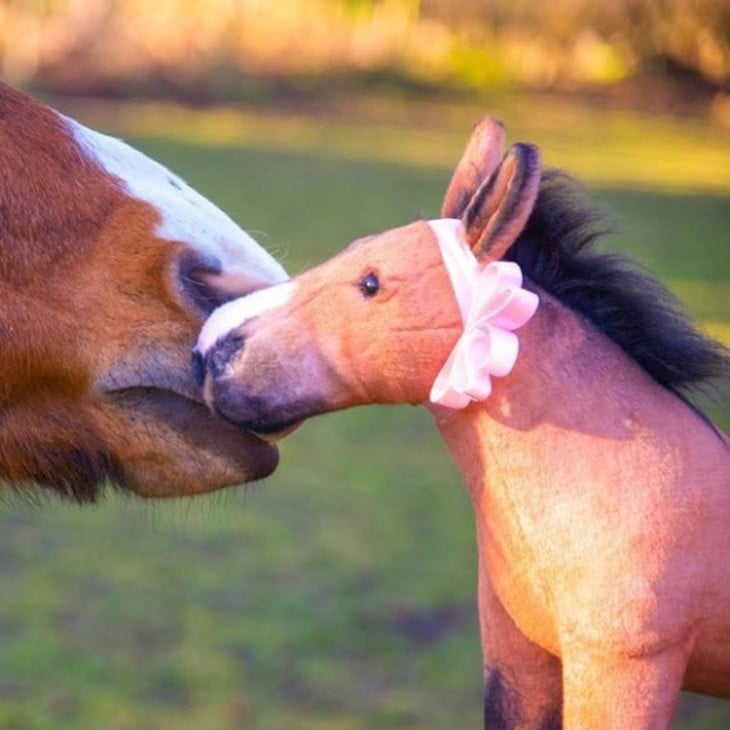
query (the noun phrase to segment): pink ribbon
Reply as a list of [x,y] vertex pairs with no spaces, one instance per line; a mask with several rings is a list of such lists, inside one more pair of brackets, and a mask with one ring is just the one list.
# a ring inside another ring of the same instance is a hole
[[519,341],[514,331],[525,324],[535,314],[539,301],[536,294],[522,288],[523,277],[519,265],[513,262],[497,261],[481,267],[466,243],[460,239],[461,221],[454,219],[428,221],[436,236],[464,322],[464,330],[433,384],[430,395],[431,402],[455,409],[465,408],[470,402],[484,400],[491,394],[492,386],[490,376],[505,376],[513,369],[519,350]]

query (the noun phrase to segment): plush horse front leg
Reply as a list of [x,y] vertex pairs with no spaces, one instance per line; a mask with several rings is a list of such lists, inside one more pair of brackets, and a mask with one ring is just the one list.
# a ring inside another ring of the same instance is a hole
[[556,730],[561,727],[561,666],[559,660],[526,638],[511,619],[493,590],[488,577],[485,572],[480,575],[479,594],[479,606],[485,678],[484,713],[484,730],[511,730],[519,728],[541,730]]
[[563,652],[564,726],[567,730],[581,730],[588,728],[627,730],[659,730],[669,727],[681,687],[689,653],[689,646],[677,645],[655,654],[638,657],[608,655],[577,646]]

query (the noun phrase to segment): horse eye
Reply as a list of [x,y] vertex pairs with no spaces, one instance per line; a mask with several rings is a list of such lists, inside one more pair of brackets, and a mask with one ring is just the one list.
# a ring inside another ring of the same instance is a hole
[[368,297],[372,297],[376,295],[380,289],[380,284],[377,276],[373,273],[369,273],[360,281],[360,288],[364,296]]

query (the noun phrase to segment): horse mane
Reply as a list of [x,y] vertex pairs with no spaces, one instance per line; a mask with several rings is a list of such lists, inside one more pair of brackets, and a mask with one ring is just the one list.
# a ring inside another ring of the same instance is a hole
[[504,257],[519,264],[527,277],[567,306],[582,315],[614,341],[660,384],[681,396],[693,391],[706,390],[712,382],[730,375],[730,350],[698,331],[680,300],[629,257],[595,249],[596,240],[613,229],[607,224],[605,212],[591,202],[584,188],[563,171],[547,170],[543,174],[539,194],[528,224]]

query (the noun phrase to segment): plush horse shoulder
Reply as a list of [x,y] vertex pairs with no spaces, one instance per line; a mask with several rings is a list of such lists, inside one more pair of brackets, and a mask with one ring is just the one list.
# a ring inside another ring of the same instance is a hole
[[200,492],[261,477],[273,470],[278,455],[273,447],[208,415],[189,373],[189,352],[204,316],[225,299],[286,278],[280,266],[227,216],[166,169],[120,141],[92,131],[10,87],[0,84],[0,480],[18,489],[37,484],[81,501],[94,499],[100,486],[107,481],[145,496],[169,496]]
[[518,143],[503,157],[504,128],[490,119],[478,126],[446,192],[441,220],[421,221],[360,240],[330,260],[288,282],[223,305],[207,320],[197,344],[197,373],[209,404],[229,420],[258,431],[277,430],[312,415],[368,403],[421,403],[428,407],[469,488],[477,524],[479,559],[479,604],[485,679],[486,727],[667,728],[680,688],[730,698],[730,441],[688,402],[686,392],[730,373],[727,350],[698,331],[663,287],[613,255],[594,250],[596,216],[562,175],[542,175],[538,150]]

